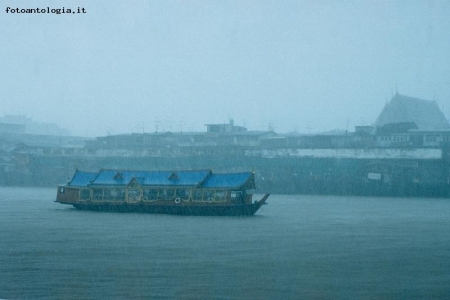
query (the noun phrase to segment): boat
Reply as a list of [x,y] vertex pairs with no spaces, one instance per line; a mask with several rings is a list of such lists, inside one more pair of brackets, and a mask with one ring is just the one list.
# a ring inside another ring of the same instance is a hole
[[89,172],[77,170],[67,184],[58,186],[56,202],[71,205],[79,210],[85,210],[115,212],[134,212],[183,215],[230,216],[250,216],[255,214],[261,206],[265,204],[270,194],[265,195],[259,200],[252,201],[253,195],[251,191],[255,189],[255,172],[229,173],[214,173],[210,170],[158,171],[133,171],[102,169],[98,172]]

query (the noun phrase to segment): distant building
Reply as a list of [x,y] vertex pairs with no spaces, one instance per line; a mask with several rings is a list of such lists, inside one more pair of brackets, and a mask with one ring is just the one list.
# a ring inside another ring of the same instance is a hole
[[398,148],[419,147],[440,147],[446,145],[450,142],[450,124],[440,109],[435,101],[430,101],[404,96],[397,93],[384,108],[375,122],[376,130],[376,144],[380,147]]
[[376,131],[375,127],[371,126],[355,126],[355,134],[362,135],[367,135],[374,134]]
[[17,134],[24,134],[25,132],[25,125],[19,124],[1,123],[0,124],[0,133]]
[[[9,130],[14,130],[17,132],[5,132],[8,133],[20,133],[41,135],[45,135],[66,136],[70,135],[69,131],[53,123],[39,123],[35,122],[30,118],[23,115],[6,115],[0,118],[0,124],[3,124],[0,127],[0,132],[4,132],[5,128]],[[9,126],[9,129],[6,127]]]
[[234,126],[234,120],[232,119],[231,118],[228,124],[206,124],[207,128],[207,133],[221,133],[240,132],[246,131],[248,130],[244,127],[240,126]]
[[398,131],[399,127],[403,127],[407,130],[414,129],[421,131],[433,131],[450,130],[450,125],[449,123],[435,101],[430,101],[404,96],[396,93],[392,99],[385,106],[375,122],[375,126],[379,129],[386,127],[390,127],[393,129]]
[[275,137],[276,133],[272,131],[244,131],[240,132],[233,132],[221,134],[217,139],[217,145],[222,146],[230,145],[235,146],[240,146],[255,147],[260,146],[261,142],[266,139]]

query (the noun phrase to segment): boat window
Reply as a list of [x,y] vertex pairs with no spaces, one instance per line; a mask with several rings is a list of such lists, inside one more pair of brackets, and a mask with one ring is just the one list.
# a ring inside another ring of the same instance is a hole
[[223,190],[218,190],[215,195],[217,200],[225,200],[226,196],[226,192]]
[[174,189],[166,188],[168,189],[161,189],[159,195],[159,199],[166,200],[173,200],[174,196]]
[[213,201],[214,199],[214,191],[210,190],[206,191],[204,191],[203,194],[203,200],[206,201]]
[[81,200],[89,200],[90,198],[90,190],[88,189],[84,189],[80,191],[80,196]]
[[93,189],[93,199],[96,200],[102,200],[103,196],[103,189],[95,188],[97,189]]
[[193,200],[201,201],[202,199],[202,194],[201,190],[193,190],[192,195]]
[[128,201],[138,201],[140,198],[140,190],[138,189],[128,189]]
[[239,191],[232,191],[231,194],[231,198],[233,199],[237,199],[241,197],[241,192]]
[[158,196],[158,189],[156,188],[145,188],[143,192],[143,196],[145,200],[156,200]]
[[104,192],[103,199],[106,200],[125,200],[125,189],[117,188],[112,188],[108,189],[105,189]]
[[182,199],[189,199],[189,190],[185,189],[177,189],[176,192],[176,197],[178,197]]
[[61,187],[60,189],[60,193],[64,193],[65,191],[64,187]]

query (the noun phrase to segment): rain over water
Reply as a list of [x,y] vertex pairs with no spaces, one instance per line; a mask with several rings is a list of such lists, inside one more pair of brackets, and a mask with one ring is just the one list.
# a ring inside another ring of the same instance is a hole
[[155,298],[290,299],[330,298],[337,299],[381,299],[444,298],[449,295],[450,239],[449,201],[445,199],[314,196],[292,196],[272,195],[268,203],[252,217],[210,217],[84,212],[54,202],[55,189],[27,188],[0,188],[0,226],[0,278],[0,297],[8,299],[114,298],[143,299]]

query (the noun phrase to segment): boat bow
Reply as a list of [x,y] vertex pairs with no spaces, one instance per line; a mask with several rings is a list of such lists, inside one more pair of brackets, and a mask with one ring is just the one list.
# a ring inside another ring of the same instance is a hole
[[267,203],[265,203],[268,198],[270,195],[271,194],[265,194],[265,195],[262,199],[257,202],[257,203],[261,205],[265,204]]

